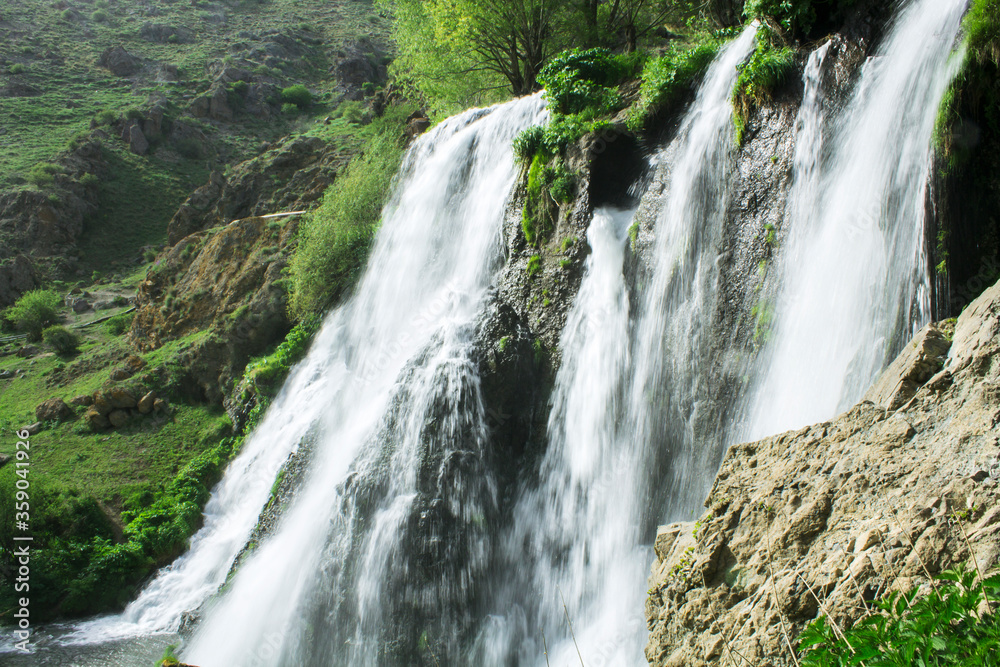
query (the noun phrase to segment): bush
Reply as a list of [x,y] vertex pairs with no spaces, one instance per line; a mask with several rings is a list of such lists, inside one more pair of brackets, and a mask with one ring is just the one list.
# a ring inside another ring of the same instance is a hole
[[996,651],[1000,643],[1000,626],[994,614],[995,606],[985,613],[980,613],[980,605],[987,599],[994,605],[1000,601],[1000,576],[993,576],[977,585],[975,569],[960,569],[943,572],[929,593],[921,596],[917,588],[906,594],[895,593],[873,604],[878,611],[863,618],[840,635],[823,616],[805,629],[799,639],[799,648],[806,651],[801,661],[802,667],[846,667],[860,664],[869,667],[909,667],[913,665],[965,665],[970,667],[997,664]]
[[292,115],[296,114],[301,110],[298,106],[294,104],[289,102],[284,102],[281,107],[281,112],[286,115]]
[[758,34],[757,47],[749,59],[738,67],[739,75],[732,95],[737,133],[737,143],[742,144],[745,124],[753,108],[769,100],[777,87],[784,83],[794,70],[794,52],[790,47],[776,46],[773,36],[764,28]]
[[549,108],[556,114],[573,114],[580,113],[589,108],[602,113],[610,110],[620,102],[616,87],[625,78],[633,74],[642,63],[634,57],[617,57],[606,49],[575,49],[559,53],[543,68],[538,77],[539,83],[544,86],[549,102]]
[[113,317],[106,321],[104,325],[106,330],[112,335],[116,336],[121,335],[130,329],[134,317],[134,313],[123,313]]
[[33,290],[23,295],[14,305],[7,309],[5,317],[17,330],[27,334],[29,339],[35,341],[41,340],[43,330],[48,326],[55,323],[57,316],[57,310],[62,302],[59,295],[54,292],[46,290]]
[[257,394],[272,397],[277,393],[293,364],[305,356],[309,345],[321,322],[319,316],[314,316],[295,326],[273,353],[253,360],[246,366],[244,377],[254,388]]
[[995,65],[1000,66],[1000,0],[974,0],[964,20],[963,27],[966,34],[967,46],[971,57],[982,63],[992,61]]
[[644,127],[649,118],[661,110],[678,102],[684,94],[691,90],[696,80],[712,62],[718,50],[718,42],[707,42],[686,50],[673,47],[661,57],[648,60],[643,68],[639,99],[629,111],[627,123],[630,130],[639,131]]
[[292,294],[290,308],[295,317],[302,317],[323,311],[354,284],[366,260],[381,218],[382,207],[389,194],[392,182],[402,160],[403,150],[399,140],[405,117],[402,110],[389,112],[370,126],[372,134],[362,155],[354,158],[346,169],[327,190],[320,206],[302,220],[299,245],[291,261]]
[[109,17],[107,12],[103,10],[96,10],[91,16],[92,20],[96,22],[104,22],[108,21]]
[[792,32],[800,31],[808,33],[816,19],[816,14],[813,7],[813,0],[748,0],[745,5],[744,12],[748,19],[770,20],[778,23],[785,29]]
[[281,93],[281,101],[284,103],[290,103],[301,109],[310,105],[312,101],[312,94],[303,84],[297,84],[284,88]]
[[26,66],[20,63],[15,63],[8,68],[8,73],[16,75],[17,74],[23,74],[26,70]]
[[363,119],[365,111],[364,105],[358,101],[345,101],[339,105],[335,114],[350,123],[357,124]]
[[114,124],[118,119],[118,114],[114,110],[108,109],[104,109],[95,114],[94,119],[95,124],[99,126],[104,126]]
[[65,355],[72,354],[78,351],[80,343],[80,339],[79,335],[62,326],[56,325],[44,329],[42,336],[44,342],[52,347],[58,354]]
[[38,187],[44,187],[52,184],[54,180],[54,174],[62,172],[62,168],[52,163],[42,162],[33,166],[28,175],[27,180],[32,184]]
[[80,185],[89,186],[97,185],[99,182],[99,178],[94,174],[90,172],[86,172],[80,177],[79,181]]

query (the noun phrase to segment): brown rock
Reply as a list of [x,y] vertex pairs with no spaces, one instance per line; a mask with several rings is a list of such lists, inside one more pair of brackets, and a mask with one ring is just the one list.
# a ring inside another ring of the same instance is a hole
[[140,59],[127,52],[121,45],[109,48],[103,52],[98,61],[98,65],[107,69],[117,76],[124,77],[134,74],[140,70],[142,66]]
[[158,398],[153,402],[153,408],[155,412],[163,412],[165,413],[169,411],[169,405],[166,400]]
[[134,374],[133,370],[126,368],[116,368],[111,371],[109,376],[112,381],[122,381],[131,378]]
[[148,152],[150,147],[149,143],[138,124],[136,124],[131,127],[128,138],[130,151],[138,155],[144,155]]
[[79,395],[70,400],[70,404],[78,406],[89,406],[93,405],[94,401],[93,396],[89,395]]
[[71,418],[74,414],[72,408],[59,398],[51,398],[36,407],[35,412],[36,419],[41,422],[55,420],[63,420]]
[[115,387],[106,391],[105,396],[112,409],[122,410],[135,408],[137,404],[137,400],[133,394],[127,390],[119,387]]
[[0,468],[1,468],[5,465],[11,461],[11,456],[4,454],[0,454]]
[[155,392],[151,391],[139,400],[137,407],[138,411],[142,414],[148,414],[153,411],[156,399]]
[[125,410],[114,410],[107,416],[107,420],[113,428],[119,428],[125,425],[129,419],[129,413]]
[[102,414],[98,408],[92,405],[85,414],[84,419],[93,431],[105,430],[111,426],[110,422],[105,414]]
[[103,416],[105,416],[111,412],[114,408],[106,392],[100,391],[94,394],[93,399],[92,406],[97,412]]
[[26,431],[30,435],[34,435],[38,433],[42,430],[42,422],[37,422],[30,425],[24,426],[21,430]]

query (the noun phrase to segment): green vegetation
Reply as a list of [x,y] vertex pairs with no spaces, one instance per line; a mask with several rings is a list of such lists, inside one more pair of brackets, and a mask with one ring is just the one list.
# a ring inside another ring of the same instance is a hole
[[303,84],[297,84],[284,88],[281,93],[281,99],[283,103],[289,103],[301,109],[308,107],[312,102],[312,94]]
[[248,386],[252,387],[257,396],[272,397],[276,394],[292,365],[305,356],[312,338],[318,330],[322,319],[317,316],[312,316],[294,327],[273,353],[255,359],[248,363],[244,372],[244,379]]
[[46,328],[42,333],[42,337],[45,343],[53,348],[59,355],[70,355],[76,353],[80,345],[80,338],[77,334],[62,326],[57,325]]
[[538,255],[534,255],[529,258],[526,266],[526,270],[529,277],[533,277],[541,272],[541,259]]
[[720,45],[714,41],[708,41],[697,45],[689,49],[683,49],[673,46],[662,56],[650,59],[645,65],[642,71],[642,81],[639,100],[629,111],[627,124],[630,130],[638,132],[642,130],[650,117],[654,116],[661,109],[671,107],[686,93],[691,90],[695,83],[714,58]]
[[290,264],[292,284],[291,311],[298,319],[322,312],[338,298],[352,288],[364,265],[372,242],[381,220],[381,211],[404,152],[399,139],[404,120],[413,108],[399,107],[388,110],[385,116],[367,127],[367,142],[362,155],[354,159],[345,171],[326,192],[320,206],[301,222],[299,246]]
[[957,569],[942,573],[928,593],[922,595],[918,588],[904,594],[896,592],[872,604],[875,610],[847,629],[840,631],[824,616],[806,628],[799,638],[799,650],[805,650],[801,663],[802,667],[846,667],[850,665],[865,665],[869,667],[894,667],[960,665],[969,667],[996,664],[995,654],[1000,643],[1000,625],[994,616],[1000,597],[1000,575],[977,582],[976,569]]
[[738,145],[743,144],[746,123],[752,110],[770,100],[775,90],[787,80],[794,70],[795,62],[795,53],[791,48],[778,45],[777,39],[770,30],[763,28],[757,34],[757,47],[749,59],[738,67],[739,74],[733,93],[732,99],[737,140]]
[[[531,93],[546,84],[543,69],[572,46],[588,51],[597,48],[633,53],[647,42],[656,30],[667,24],[686,31],[704,29],[710,22],[705,3],[692,0],[677,0],[667,3],[646,0],[624,0],[608,3],[585,0],[502,0],[486,3],[469,0],[380,0],[379,7],[394,15],[394,34],[400,54],[392,69],[398,79],[421,93],[436,111],[450,111],[495,100],[505,92],[520,95]],[[614,74],[602,68],[589,73],[600,78]],[[599,86],[613,85],[584,77]],[[579,87],[577,91],[589,97],[589,91]]]
[[37,341],[41,339],[44,328],[55,323],[57,319],[57,311],[61,304],[61,297],[56,293],[49,290],[34,290],[24,294],[15,304],[6,310],[4,317],[17,331],[27,334],[29,340]]

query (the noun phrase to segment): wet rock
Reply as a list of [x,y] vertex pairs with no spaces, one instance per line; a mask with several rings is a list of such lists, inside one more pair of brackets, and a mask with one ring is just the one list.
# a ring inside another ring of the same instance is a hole
[[35,412],[36,419],[41,422],[56,420],[64,420],[74,417],[73,409],[60,398],[51,398],[36,407]]

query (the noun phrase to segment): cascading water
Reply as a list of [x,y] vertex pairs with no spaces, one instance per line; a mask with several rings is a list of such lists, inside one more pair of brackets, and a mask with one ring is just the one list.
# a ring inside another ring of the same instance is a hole
[[[678,451],[688,451],[688,429],[676,425],[687,420],[703,388],[701,360],[706,358],[719,241],[723,230],[733,144],[730,96],[737,74],[736,66],[752,51],[756,28],[750,28],[725,48],[710,70],[675,140],[660,159],[667,188],[656,224],[656,267],[631,344],[627,288],[622,269],[629,213],[597,211],[588,237],[593,253],[561,340],[564,361],[557,374],[548,429],[548,448],[541,464],[539,487],[525,490],[515,510],[513,526],[504,545],[509,566],[498,578],[497,609],[476,645],[472,664],[578,664],[577,645],[590,664],[640,664],[646,626],[641,615],[650,550],[644,546],[653,465],[659,454],[651,444],[653,429],[669,428],[650,413],[658,410],[669,421]],[[698,455],[676,459],[683,468],[670,478],[680,485]],[[576,639],[567,629],[571,619]],[[638,351],[632,361],[630,347]]]
[[[913,0],[903,9],[878,53],[865,64],[855,93],[835,125],[819,170],[796,175],[808,183],[794,189],[789,209],[787,247],[781,254],[780,287],[774,310],[773,336],[761,361],[742,436],[750,439],[828,419],[857,401],[918,326],[926,322],[930,313],[927,261],[924,249],[924,204],[931,157],[931,138],[939,104],[962,59],[954,48],[968,0]],[[822,134],[801,134],[799,141],[823,141]]]
[[[472,111],[447,121],[418,142],[404,164],[365,276],[353,300],[332,314],[308,359],[322,358],[325,391],[285,398],[289,410],[308,409],[320,414],[309,473],[271,537],[243,564],[223,596],[211,608],[183,655],[193,664],[370,665],[402,658],[393,652],[394,642],[416,645],[393,635],[398,624],[413,628],[425,621],[457,635],[464,619],[450,617],[483,564],[488,543],[480,526],[496,504],[488,472],[482,469],[482,445],[486,431],[477,373],[470,359],[474,323],[499,260],[501,222],[516,176],[510,145],[518,132],[545,119],[543,103],[538,95],[485,111]],[[436,548],[448,549],[449,570],[435,573],[440,581],[421,573],[419,559]],[[426,507],[427,498],[438,498],[440,502]]]

